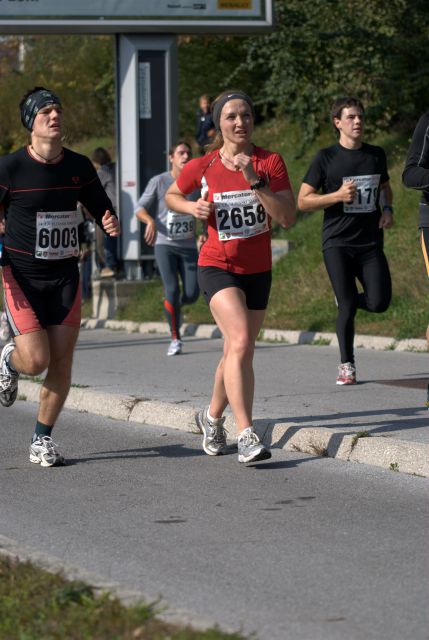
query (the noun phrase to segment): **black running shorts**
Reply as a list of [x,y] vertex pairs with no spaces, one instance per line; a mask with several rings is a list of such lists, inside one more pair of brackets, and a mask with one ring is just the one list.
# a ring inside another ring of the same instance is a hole
[[252,274],[239,274],[231,272],[215,267],[198,267],[198,279],[200,290],[208,304],[213,296],[219,291],[227,288],[234,287],[241,289],[244,293],[246,297],[246,305],[249,310],[266,310],[268,303],[272,278],[272,271],[268,271]]

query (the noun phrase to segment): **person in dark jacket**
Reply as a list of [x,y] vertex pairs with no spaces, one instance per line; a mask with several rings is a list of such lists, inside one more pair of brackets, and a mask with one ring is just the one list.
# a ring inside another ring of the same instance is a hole
[[201,155],[205,155],[205,147],[213,141],[215,133],[215,128],[211,112],[211,97],[207,94],[203,94],[199,100],[199,107],[197,111],[196,132],[196,140],[199,147],[199,151]]
[[[420,232],[421,247],[428,276],[429,278],[429,110],[421,116],[415,128],[410,147],[408,153],[402,177],[404,186],[421,191],[421,197],[419,205],[419,220],[418,225]],[[429,344],[429,325],[427,326],[426,336]]]
[[[118,242],[116,237],[112,237],[102,233],[101,228],[96,228],[96,254],[101,277],[117,276],[119,270],[118,247]],[[98,147],[93,152],[91,158],[101,183],[117,212],[116,166],[107,150],[102,147]]]

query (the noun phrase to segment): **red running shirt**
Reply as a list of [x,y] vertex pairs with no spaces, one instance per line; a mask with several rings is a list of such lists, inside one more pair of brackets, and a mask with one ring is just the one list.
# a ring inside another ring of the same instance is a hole
[[[245,274],[252,274],[270,270],[272,265],[271,252],[271,218],[257,200],[242,172],[227,169],[223,164],[217,150],[207,155],[189,161],[183,168],[177,180],[178,187],[183,194],[189,194],[196,190],[208,186],[208,201],[216,203],[216,211],[208,217],[208,239],[202,247],[198,262],[199,266],[212,266],[236,273]],[[270,152],[258,147],[254,147],[252,158],[254,168],[258,175],[264,176],[273,192],[283,191],[291,188],[286,166],[282,158],[278,153]]]

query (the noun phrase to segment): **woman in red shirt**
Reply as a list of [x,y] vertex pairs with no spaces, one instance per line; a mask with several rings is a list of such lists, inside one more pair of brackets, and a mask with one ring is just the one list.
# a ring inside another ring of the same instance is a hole
[[[209,406],[197,414],[196,421],[203,434],[203,448],[208,455],[220,455],[227,452],[226,436],[223,413],[229,403],[233,412],[238,432],[238,462],[253,462],[271,457],[270,451],[259,441],[252,424],[252,411],[254,392],[253,358],[256,339],[262,326],[271,286],[271,219],[287,229],[295,222],[295,201],[284,162],[280,155],[254,146],[251,140],[254,127],[254,108],[251,99],[242,91],[228,91],[219,95],[211,106],[216,135],[207,155],[192,160],[186,164],[177,180],[169,189],[165,198],[168,207],[176,212],[192,215],[208,224],[208,238],[201,250],[198,263],[198,274],[200,289],[209,305],[213,316],[224,337],[223,355],[216,370],[213,391]],[[194,202],[186,200],[186,196],[197,188],[201,189],[201,198]]]

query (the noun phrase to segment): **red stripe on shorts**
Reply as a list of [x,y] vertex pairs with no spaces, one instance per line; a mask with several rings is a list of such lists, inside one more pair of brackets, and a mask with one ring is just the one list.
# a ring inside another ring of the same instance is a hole
[[81,296],[82,298],[80,282],[77,288],[75,299],[72,306],[68,314],[63,321],[62,325],[74,327],[80,327],[81,321]]
[[34,311],[19,285],[12,274],[11,266],[4,266],[2,270],[5,305],[7,309],[7,313],[15,335],[19,335],[43,330]]

